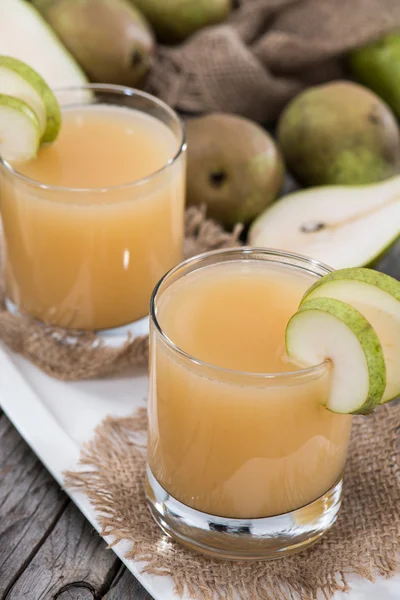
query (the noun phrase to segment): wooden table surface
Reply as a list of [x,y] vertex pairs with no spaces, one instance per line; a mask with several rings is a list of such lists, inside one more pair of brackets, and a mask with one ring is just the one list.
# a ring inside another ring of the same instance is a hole
[[[0,600],[152,600],[149,596],[111,550],[107,550],[104,542],[60,488],[17,432],[4,414],[0,412]],[[378,268],[400,279],[400,242],[380,263]]]
[[104,542],[58,485],[14,428],[5,415],[1,413],[0,418],[0,600],[151,600],[151,598],[111,550],[107,550]]

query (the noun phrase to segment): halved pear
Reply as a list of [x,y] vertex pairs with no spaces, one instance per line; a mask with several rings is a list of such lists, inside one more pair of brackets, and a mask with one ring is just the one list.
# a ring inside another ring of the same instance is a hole
[[23,0],[0,0],[0,54],[12,56],[30,64],[48,83],[53,89],[68,86],[81,86],[88,81],[82,70],[69,52],[65,48],[56,34],[30,2]]
[[386,367],[386,388],[381,402],[387,402],[400,395],[400,282],[385,274],[367,268],[352,268],[335,271],[321,278],[309,288],[303,298],[302,304],[314,298],[320,297],[333,298],[348,303],[359,311],[373,327],[379,338],[383,351]]
[[321,261],[337,269],[349,267],[364,266],[370,264],[390,246],[400,235],[400,175],[383,182],[362,186],[327,186],[308,189],[290,194],[277,201],[263,212],[254,222],[249,233],[249,243],[253,246],[270,247],[300,253]]
[[7,56],[0,56],[0,92],[20,99],[27,103],[35,112],[39,118],[41,130],[41,142],[51,142],[55,140],[59,131],[61,123],[61,114],[58,102],[50,88],[44,79],[33,69],[25,63],[13,57]]
[[289,321],[286,331],[286,349],[289,357],[304,367],[309,367],[329,360],[332,366],[330,391],[326,403],[326,408],[336,413],[353,414],[368,414],[380,403],[385,389],[386,375],[384,356],[377,334],[362,314],[350,305],[332,298],[315,298],[303,303]]
[[23,161],[31,159],[36,155],[40,141],[40,135],[41,131],[39,118],[29,105],[22,100],[4,94],[0,94],[0,154],[2,158],[8,161]]

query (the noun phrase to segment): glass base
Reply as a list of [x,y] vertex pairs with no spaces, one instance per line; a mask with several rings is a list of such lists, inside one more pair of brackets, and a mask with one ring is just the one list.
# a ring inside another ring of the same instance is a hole
[[340,508],[342,492],[342,478],[321,497],[309,504],[292,512],[271,517],[251,519],[237,519],[220,517],[207,514],[191,508],[172,497],[158,482],[148,467],[146,489],[148,504],[153,517],[164,532],[188,548],[217,558],[233,560],[260,560],[275,559],[301,551],[317,541],[335,522]]
[[[130,338],[149,334],[149,317],[147,316],[134,322],[122,326],[111,328],[92,331],[95,333],[97,340],[93,341],[96,345],[100,339],[104,346],[113,347],[117,347],[121,346]],[[84,331],[55,327],[53,336],[62,336],[63,342],[73,343],[79,340]],[[5,297],[5,305],[8,311],[14,315],[23,316],[17,306],[9,299]],[[35,320],[44,327],[49,327],[43,321]]]

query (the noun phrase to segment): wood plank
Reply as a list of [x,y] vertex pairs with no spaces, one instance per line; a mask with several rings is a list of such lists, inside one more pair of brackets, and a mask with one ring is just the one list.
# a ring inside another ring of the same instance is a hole
[[144,589],[114,555],[75,507],[71,503],[6,417],[2,414],[0,421],[0,599],[19,600],[24,597],[37,600],[92,600],[104,597],[108,600],[152,600]]
[[5,596],[9,588],[46,538],[69,501],[67,497],[19,435],[5,415],[1,415],[0,421],[0,599]]
[[154,600],[127,569],[122,565],[120,570],[112,584],[110,589],[103,598],[102,600]]
[[120,561],[111,550],[106,550],[106,544],[78,510],[71,502],[63,513],[44,543],[11,589],[6,600],[20,600],[24,598],[31,600],[92,600],[101,598],[108,590],[120,567]]
[[83,582],[79,582],[77,583],[65,586],[61,591],[54,596],[54,599],[61,600],[93,600],[99,598],[95,594],[95,590],[92,586],[88,586]]

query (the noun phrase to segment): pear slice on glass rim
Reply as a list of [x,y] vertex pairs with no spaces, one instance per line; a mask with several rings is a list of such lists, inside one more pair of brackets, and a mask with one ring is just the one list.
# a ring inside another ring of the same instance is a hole
[[0,56],[0,94],[5,94],[22,100],[31,107],[39,118],[41,139],[42,143],[54,141],[58,134],[61,123],[61,114],[58,102],[52,91],[44,79],[33,69],[25,63],[13,57],[7,56]]
[[321,297],[333,298],[348,303],[359,311],[373,327],[380,341],[384,355],[386,367],[386,387],[381,403],[392,400],[400,394],[400,282],[385,274],[367,268],[354,268],[335,271],[321,278],[307,290],[302,300],[302,304],[314,298]]
[[29,105],[22,100],[4,94],[0,94],[0,156],[7,161],[25,161],[35,157],[40,143],[41,131],[39,118]]
[[289,357],[303,367],[309,367],[327,361],[331,362],[331,376],[330,387],[325,406],[332,412],[344,414],[369,414],[380,403],[385,390],[386,380],[386,370],[383,351],[376,332],[361,313],[347,303],[331,298],[314,298],[303,303],[289,321],[286,330],[286,350]]

